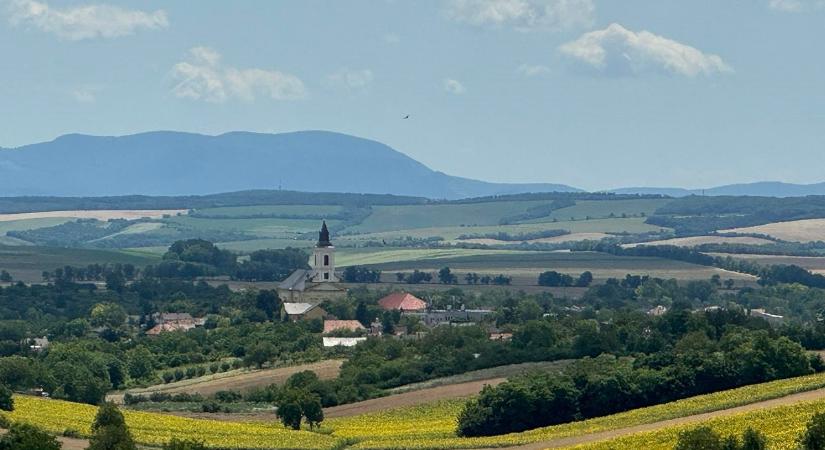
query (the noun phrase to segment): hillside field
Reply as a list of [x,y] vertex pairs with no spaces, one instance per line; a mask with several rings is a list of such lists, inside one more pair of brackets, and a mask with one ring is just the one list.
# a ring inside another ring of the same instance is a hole
[[745,233],[757,233],[771,236],[778,239],[789,241],[804,242],[825,241],[825,219],[808,219],[802,220],[772,223],[750,227],[738,228],[724,230],[724,232]]

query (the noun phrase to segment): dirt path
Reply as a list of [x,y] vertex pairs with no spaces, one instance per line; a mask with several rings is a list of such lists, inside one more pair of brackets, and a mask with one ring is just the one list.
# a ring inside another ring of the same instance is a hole
[[[511,450],[538,450],[558,448],[591,443],[642,432],[655,430],[672,426],[687,424],[700,423],[713,418],[727,416],[762,409],[793,404],[798,402],[818,400],[825,398],[825,388],[812,391],[804,392],[732,408],[694,415],[624,428],[570,437],[547,440],[524,445],[504,448]],[[476,449],[479,450],[495,450],[491,449]]]
[[372,399],[360,402],[342,405],[325,409],[324,414],[327,418],[350,416],[400,407],[418,405],[424,403],[430,403],[439,400],[466,397],[478,394],[485,385],[495,386],[505,381],[507,378],[494,378],[490,379],[440,386],[397,394],[391,396]]
[[[247,391],[253,388],[267,386],[271,384],[282,384],[292,375],[298,372],[308,370],[315,372],[322,379],[332,379],[338,377],[343,360],[326,360],[322,361],[294,366],[250,371],[235,371],[213,375],[166,384],[152,386],[147,388],[139,388],[126,391],[132,394],[149,394],[153,392],[176,393],[197,393],[208,396],[222,390]],[[122,403],[125,392],[117,392],[107,395],[107,400]]]
[[[390,409],[400,407],[417,405],[445,399],[468,397],[479,393],[486,384],[494,386],[506,381],[506,378],[493,378],[489,379],[434,387],[388,396],[324,409],[325,418],[343,417]],[[229,413],[169,412],[165,414],[187,417],[239,422],[271,422],[276,419],[274,413],[270,411],[262,412],[236,413]]]

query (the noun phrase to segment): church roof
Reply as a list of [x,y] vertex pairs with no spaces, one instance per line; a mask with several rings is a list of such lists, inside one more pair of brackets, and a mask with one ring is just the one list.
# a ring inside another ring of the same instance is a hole
[[299,269],[294,271],[290,276],[280,283],[278,287],[285,290],[304,291],[307,277],[309,271],[305,269]]
[[319,233],[319,239],[316,247],[332,247],[330,240],[330,235],[325,221],[323,221],[321,229]]
[[378,303],[385,310],[393,310],[416,311],[424,310],[427,307],[426,302],[418,298],[411,294],[402,292],[396,292],[381,299]]

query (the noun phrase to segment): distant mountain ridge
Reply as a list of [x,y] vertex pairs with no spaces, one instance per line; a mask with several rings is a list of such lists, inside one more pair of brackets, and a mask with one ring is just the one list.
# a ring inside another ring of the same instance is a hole
[[405,195],[449,199],[531,192],[579,192],[576,188],[560,184],[516,184],[494,183],[447,175],[436,171],[381,143],[338,133],[315,131],[274,134],[235,132],[214,136],[177,132],[159,131],[120,137],[104,137],[73,134],[62,136],[52,141],[0,151],[0,196],[36,195],[85,196],[106,196],[135,194],[154,195],[198,195],[256,189],[284,189],[309,192],[343,192]]
[[532,192],[578,192],[582,190],[561,184],[539,183],[512,184],[487,182],[448,175],[431,169],[409,157],[379,142],[333,132],[311,131],[277,134],[234,132],[213,136],[179,132],[159,131],[119,137],[108,137],[73,134],[61,136],[53,141],[0,150],[0,196],[110,196],[135,194],[152,195],[198,195],[257,189],[285,189],[309,192],[343,192],[418,196],[436,199],[450,199]]
[[697,189],[642,187],[613,189],[607,192],[622,194],[632,194],[663,195],[673,197],[682,197],[692,195],[721,196],[751,196],[774,197],[796,197],[816,195],[825,195],[825,183],[803,184],[797,184],[774,181],[733,184],[703,189]]
[[[581,189],[562,184],[544,183],[495,183],[448,175],[432,169],[402,153],[376,141],[328,131],[306,131],[277,134],[234,132],[213,136],[182,132],[157,131],[118,137],[94,136],[75,134],[64,135],[52,141],[12,148],[0,148],[0,196],[61,196],[96,197],[140,194],[159,196],[202,195],[240,191],[282,189],[294,191],[375,194],[388,194],[450,200],[514,194],[553,192],[585,192]],[[681,197],[691,195],[734,195],[780,197],[825,195],[825,183],[797,184],[769,181],[691,190],[671,187],[632,187],[609,190],[604,192]]]

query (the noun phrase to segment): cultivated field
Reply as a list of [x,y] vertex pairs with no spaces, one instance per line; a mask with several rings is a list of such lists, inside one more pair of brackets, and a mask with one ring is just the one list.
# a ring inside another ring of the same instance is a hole
[[522,242],[532,243],[555,244],[570,242],[583,241],[589,240],[594,241],[598,241],[612,236],[608,234],[599,232],[592,233],[573,233],[559,236],[521,241],[506,241],[488,238],[480,238],[466,239],[455,241],[456,242],[494,246],[499,245],[510,245]]
[[640,245],[656,246],[657,245],[669,245],[683,247],[693,247],[708,244],[730,244],[761,245],[774,243],[767,239],[745,236],[730,236],[732,237],[710,235],[708,236],[697,236],[676,238],[639,243],[627,244],[622,246],[626,248],[631,248]]
[[[243,449],[271,448],[301,449],[306,448],[439,449],[521,446],[525,449],[557,448],[586,443],[597,448],[670,448],[661,445],[672,445],[673,425],[709,420],[724,431],[753,424],[763,427],[780,444],[778,426],[787,424],[789,429],[796,431],[815,410],[825,407],[825,373],[733,389],[593,419],[498,436],[471,438],[460,438],[455,435],[456,418],[464,403],[462,399],[449,400],[392,408],[406,404],[392,401],[421,391],[384,398],[380,410],[337,418],[331,409],[321,433],[286,430],[274,421],[234,422],[186,418],[153,413],[125,411],[127,423],[138,442],[145,445],[157,445],[174,437],[202,439],[210,448]],[[61,434],[68,429],[77,430],[81,436],[88,436],[96,408],[92,406],[17,395],[15,411],[9,414],[10,420],[35,424],[55,434]],[[613,441],[610,445],[594,443],[640,430],[664,430],[656,433],[621,438],[633,441]],[[797,403],[806,400],[817,400],[812,403]],[[736,415],[744,411],[755,411],[742,415]]]
[[212,395],[219,391],[231,390],[244,392],[255,388],[264,387],[274,384],[282,384],[292,375],[299,372],[308,370],[316,373],[320,379],[333,379],[338,376],[343,360],[326,360],[318,362],[287,367],[258,370],[240,370],[222,373],[143,388],[131,389],[125,392],[114,393],[107,396],[107,400],[122,402],[123,395],[127,392],[136,395],[162,392],[171,394],[180,393],[201,394],[205,396]]
[[781,240],[801,242],[825,241],[825,219],[809,219],[803,220],[771,223],[757,226],[724,230],[724,232],[747,233],[755,233],[768,235]]
[[166,215],[173,216],[179,214],[185,214],[188,210],[175,209],[177,210],[87,210],[57,211],[5,214],[0,214],[0,222],[48,218],[57,219],[95,219],[103,221],[114,219],[125,219],[130,220],[144,218],[160,218]]
[[723,257],[729,257],[751,261],[763,265],[796,265],[817,273],[825,273],[825,256],[821,257],[792,256],[778,255],[742,254],[715,253],[707,253],[712,256]]
[[660,258],[619,256],[594,252],[546,252],[491,250],[442,249],[402,249],[390,250],[385,254],[379,250],[356,249],[344,252],[344,265],[366,265],[388,272],[382,280],[388,282],[394,281],[390,272],[420,270],[435,271],[447,265],[459,275],[459,280],[463,283],[462,275],[467,272],[494,274],[501,273],[512,276],[514,285],[535,285],[539,273],[549,270],[553,270],[574,275],[587,271],[591,271],[596,279],[621,278],[628,274],[648,275],[666,279],[672,278],[688,280],[709,278],[716,273],[724,279],[731,278],[735,280],[750,281],[755,280],[754,276],[684,262]]

